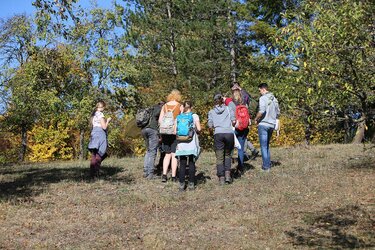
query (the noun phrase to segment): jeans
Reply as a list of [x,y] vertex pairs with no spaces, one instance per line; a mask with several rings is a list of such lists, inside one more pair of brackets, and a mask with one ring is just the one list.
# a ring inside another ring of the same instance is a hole
[[146,149],[147,149],[144,160],[144,172],[145,176],[153,174],[154,170],[154,162],[157,154],[157,150],[159,145],[159,142],[158,131],[154,129],[150,128],[145,128],[143,129],[142,130],[142,135],[145,141],[146,145]]
[[247,136],[249,132],[249,129],[247,129],[240,131],[236,129],[235,132],[235,134],[241,146],[241,149],[238,149],[238,167],[239,169],[243,169],[244,163],[244,153],[246,149],[245,147],[246,147],[245,143],[247,139]]
[[260,144],[262,159],[263,163],[262,165],[262,169],[266,170],[270,168],[271,166],[271,157],[269,147],[269,143],[274,129],[271,127],[260,125],[258,127],[258,132]]

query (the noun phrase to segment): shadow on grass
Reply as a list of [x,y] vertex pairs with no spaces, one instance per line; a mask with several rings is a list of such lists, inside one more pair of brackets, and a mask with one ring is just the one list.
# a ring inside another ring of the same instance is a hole
[[315,213],[306,213],[303,219],[307,226],[301,227],[295,227],[291,230],[285,232],[290,239],[292,244],[298,246],[306,246],[321,249],[364,248],[370,248],[375,247],[375,234],[374,230],[375,222],[368,211],[362,207],[350,205],[333,211],[326,211]]
[[[89,169],[80,167],[67,167],[57,168],[45,167],[47,168],[39,167],[25,167],[25,169],[18,170],[0,169],[0,174],[4,175],[0,184],[0,200],[22,201],[32,200],[32,197],[39,195],[49,184],[56,183],[63,181],[88,182],[92,181],[89,177]],[[107,166],[103,166],[100,171],[100,179],[112,182],[120,182],[130,183],[134,181],[132,176],[124,175],[126,176],[115,176],[124,169],[119,167]]]
[[349,158],[346,164],[348,168],[355,169],[359,169],[357,170],[364,169],[375,169],[375,157],[371,155],[366,155],[368,156],[363,156],[353,157]]

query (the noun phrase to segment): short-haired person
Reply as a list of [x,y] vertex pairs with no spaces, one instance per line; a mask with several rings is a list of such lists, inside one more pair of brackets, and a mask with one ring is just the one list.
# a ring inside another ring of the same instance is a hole
[[217,176],[219,177],[219,181],[220,185],[232,182],[230,170],[231,170],[231,158],[232,152],[234,148],[234,135],[232,127],[236,121],[235,116],[233,110],[227,107],[224,103],[223,97],[220,93],[214,95],[214,108],[209,111],[208,116],[208,125],[210,129],[214,128],[214,145],[216,157],[217,171]]
[[261,83],[258,87],[261,96],[259,99],[259,110],[255,118],[255,122],[258,126],[258,132],[261,150],[262,160],[262,169],[267,172],[269,172],[271,165],[271,158],[269,146],[270,141],[274,128],[275,130],[276,122],[280,114],[280,111],[278,102],[274,95],[270,92],[266,83]]
[[107,141],[107,129],[108,125],[111,120],[111,117],[105,118],[103,112],[106,106],[105,101],[99,101],[96,105],[95,109],[92,114],[91,119],[92,128],[89,145],[88,146],[89,151],[92,153],[90,164],[90,177],[94,178],[99,176],[99,170],[102,162],[105,158],[107,154],[106,152],[108,144]]
[[[163,162],[162,182],[167,182],[167,174],[169,165],[171,162],[172,174],[172,181],[177,182],[176,171],[177,173],[177,159],[175,155],[177,143],[176,136],[175,134],[161,134],[162,145],[162,149],[165,154]],[[180,103],[182,98],[179,90],[172,90],[170,94],[167,97],[167,102],[163,106],[160,113],[159,120],[159,126],[162,122],[163,118],[168,111],[172,112],[174,121],[176,119],[177,115],[181,113],[183,109]]]
[[153,179],[154,175],[154,165],[158,147],[159,147],[159,140],[158,121],[161,110],[162,104],[157,104],[152,107],[151,112],[151,116],[147,125],[143,127],[141,132],[146,144],[146,153],[144,159],[144,177],[148,179]]

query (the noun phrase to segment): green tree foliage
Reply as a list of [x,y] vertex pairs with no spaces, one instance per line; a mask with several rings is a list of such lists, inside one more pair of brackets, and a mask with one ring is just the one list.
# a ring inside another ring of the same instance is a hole
[[[374,5],[369,1],[353,1],[345,0],[331,1],[306,1],[297,12],[286,13],[286,17],[289,24],[280,30],[277,40],[282,49],[280,56],[286,72],[290,77],[291,83],[284,92],[289,98],[294,99],[293,106],[301,107],[307,110],[307,115],[321,119],[326,116],[331,120],[336,117],[350,105],[356,106],[362,109],[362,115],[364,122],[369,116],[369,107],[373,105],[375,99],[374,92],[374,55]],[[355,139],[360,142],[364,137]]]

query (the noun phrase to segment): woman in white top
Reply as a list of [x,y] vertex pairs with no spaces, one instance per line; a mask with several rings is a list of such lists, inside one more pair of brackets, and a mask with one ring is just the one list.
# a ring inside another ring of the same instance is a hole
[[107,128],[109,123],[111,119],[110,117],[106,119],[103,113],[106,105],[104,101],[99,101],[96,105],[96,107],[93,113],[91,118],[92,128],[90,140],[88,147],[89,150],[92,154],[90,164],[90,177],[99,177],[99,170],[101,163],[107,155],[106,152],[108,143],[107,142]]

